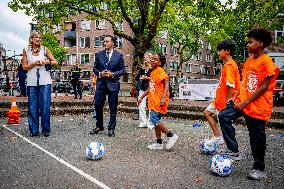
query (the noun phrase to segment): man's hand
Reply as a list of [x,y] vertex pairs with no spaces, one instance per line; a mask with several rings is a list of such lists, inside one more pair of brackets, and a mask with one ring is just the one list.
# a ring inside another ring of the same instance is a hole
[[101,74],[102,77],[112,77],[113,75],[113,73],[107,70],[104,70]]
[[147,76],[143,75],[140,77],[140,80],[147,80],[149,78]]

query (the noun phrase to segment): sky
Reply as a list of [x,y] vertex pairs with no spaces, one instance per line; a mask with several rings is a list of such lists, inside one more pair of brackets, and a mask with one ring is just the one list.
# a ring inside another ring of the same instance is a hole
[[[9,56],[13,56],[14,54],[14,50],[16,55],[21,54],[22,54],[23,48],[27,47],[28,43],[28,39],[30,30],[30,24],[32,20],[32,17],[29,17],[25,15],[23,11],[12,12],[14,11],[8,7],[8,2],[12,1],[10,0],[0,0],[0,43],[3,44],[3,45],[6,50],[6,55]],[[12,51],[7,51],[7,50],[11,50]]]

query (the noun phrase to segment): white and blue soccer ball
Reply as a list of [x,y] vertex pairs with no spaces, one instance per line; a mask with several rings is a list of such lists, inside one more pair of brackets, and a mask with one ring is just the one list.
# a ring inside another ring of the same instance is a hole
[[206,154],[208,155],[212,155],[216,152],[216,148],[217,148],[216,144],[208,144],[210,143],[205,140],[201,142],[200,147],[201,152]]
[[105,152],[105,149],[103,145],[99,142],[91,142],[86,148],[86,155],[89,159],[94,160],[101,159]]
[[214,173],[220,176],[228,176],[232,171],[232,163],[230,159],[229,158],[222,155],[214,155],[210,161],[210,170]]

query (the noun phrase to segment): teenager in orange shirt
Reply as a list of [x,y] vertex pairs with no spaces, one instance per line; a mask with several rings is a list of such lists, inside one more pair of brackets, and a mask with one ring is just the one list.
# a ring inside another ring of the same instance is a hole
[[264,160],[266,147],[266,140],[265,127],[269,119],[272,112],[273,98],[273,90],[276,84],[276,78],[279,72],[279,68],[275,65],[270,57],[262,51],[270,44],[272,40],[270,32],[265,29],[258,28],[250,31],[247,35],[248,39],[247,48],[251,55],[245,63],[242,72],[242,81],[239,92],[219,114],[219,120],[224,139],[226,143],[228,150],[224,151],[222,154],[229,157],[233,160],[239,160],[242,158],[238,148],[238,144],[235,137],[235,129],[232,125],[232,121],[241,116],[243,116],[245,119],[249,133],[251,149],[254,160],[253,168],[251,172],[249,173],[248,178],[258,180],[267,178],[265,171],[265,164]]
[[224,140],[215,120],[213,114],[217,116],[221,110],[225,107],[228,100],[232,98],[232,95],[237,92],[240,86],[240,76],[238,67],[237,63],[233,60],[232,55],[234,50],[235,44],[229,40],[220,42],[217,47],[219,59],[225,63],[223,67],[221,75],[219,80],[219,84],[216,90],[216,96],[213,102],[204,110],[204,114],[207,119],[210,126],[213,132],[213,137],[206,142],[210,145],[217,144],[223,144]]
[[153,70],[150,76],[149,86],[145,93],[138,99],[137,106],[141,103],[144,97],[148,95],[148,107],[150,111],[150,124],[148,124],[149,129],[155,127],[155,131],[157,140],[156,142],[147,146],[148,149],[155,150],[159,150],[163,149],[163,144],[161,136],[162,132],[166,134],[168,138],[167,144],[165,147],[167,150],[172,148],[172,147],[177,140],[178,136],[167,129],[161,121],[161,116],[166,113],[169,102],[169,79],[168,75],[163,68],[164,64],[166,63],[166,59],[164,55],[160,53],[154,54],[151,61]]

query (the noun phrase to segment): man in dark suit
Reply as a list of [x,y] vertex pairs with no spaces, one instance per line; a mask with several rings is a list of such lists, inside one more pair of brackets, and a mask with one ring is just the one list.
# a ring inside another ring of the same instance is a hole
[[114,47],[114,36],[107,35],[104,39],[104,44],[105,50],[99,52],[95,54],[95,61],[93,70],[97,77],[96,90],[95,98],[96,124],[96,128],[91,131],[90,134],[96,134],[104,130],[103,123],[103,109],[106,99],[106,95],[108,95],[108,100],[110,112],[110,119],[108,127],[108,137],[114,137],[115,135],[116,118],[118,101],[118,94],[120,89],[120,85],[119,78],[124,74],[125,70],[123,55],[119,52],[113,49]]

